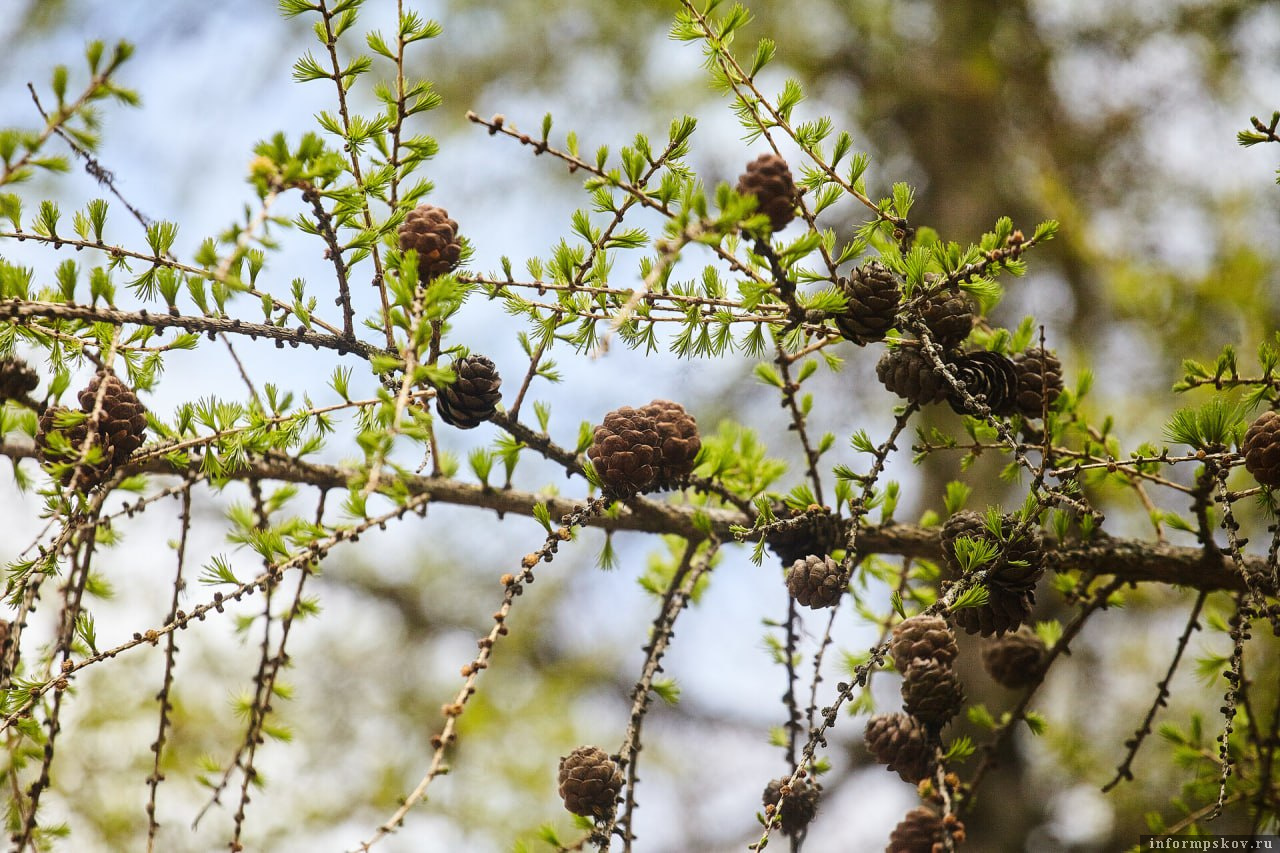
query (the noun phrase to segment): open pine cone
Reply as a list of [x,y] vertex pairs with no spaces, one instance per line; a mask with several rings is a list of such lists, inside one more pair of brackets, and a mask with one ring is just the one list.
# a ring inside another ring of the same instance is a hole
[[418,267],[420,280],[424,283],[457,268],[461,252],[461,244],[457,238],[458,224],[449,217],[446,210],[427,204],[423,204],[410,211],[398,230],[399,246],[402,251],[416,250],[418,254]]
[[617,798],[623,784],[623,776],[616,762],[605,751],[593,746],[581,746],[560,760],[558,777],[560,794],[567,810],[574,814],[597,818],[605,818],[614,811]]

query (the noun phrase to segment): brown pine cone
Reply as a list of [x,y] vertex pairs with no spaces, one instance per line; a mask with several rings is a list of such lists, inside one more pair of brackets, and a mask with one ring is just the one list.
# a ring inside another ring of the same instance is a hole
[[103,438],[103,446],[111,448],[109,463],[114,466],[122,465],[136,449],[144,443],[146,426],[145,408],[132,390],[113,374],[100,372],[90,382],[88,386],[79,393],[78,400],[83,411],[92,414],[99,394],[99,388],[103,387],[101,410],[96,422],[98,431]]
[[914,347],[887,348],[877,363],[876,371],[879,381],[890,391],[904,399],[923,405],[940,401],[945,398],[948,384],[926,356]]
[[848,278],[839,279],[838,286],[846,298],[847,304],[844,312],[835,316],[835,324],[844,337],[860,346],[882,340],[895,323],[901,295],[897,279],[891,271],[881,263],[874,260],[853,270]]
[[791,596],[801,605],[814,609],[819,609],[833,606],[837,604],[847,585],[849,578],[842,572],[838,563],[828,556],[809,555],[802,560],[796,560],[786,573],[786,583]]
[[[83,458],[87,461],[81,465],[70,464],[58,477],[64,486],[74,484],[87,490],[106,480],[110,469],[112,453],[111,447],[103,447],[102,435],[95,430],[91,432],[87,417],[67,427],[57,427],[58,415],[72,411],[64,406],[50,405],[40,417],[36,441],[37,457],[47,466],[63,463],[75,463]],[[89,447],[85,447],[87,439]]]
[[25,397],[39,385],[39,378],[35,370],[21,358],[13,357],[0,358],[0,401],[9,400],[19,400]]
[[943,556],[949,568],[958,575],[963,569],[955,556],[955,542],[961,538],[982,539],[990,539],[990,534],[986,527],[985,518],[982,514],[969,510],[960,510],[950,516],[944,524],[940,532],[940,539]]
[[1046,646],[1035,633],[1025,627],[990,642],[983,647],[981,654],[983,666],[996,683],[1011,689],[1020,689],[1034,684],[1040,677],[1047,651]]
[[623,776],[616,762],[602,750],[593,746],[581,746],[559,761],[559,793],[568,811],[578,815],[600,819],[612,814],[616,805],[616,801],[623,784]]
[[777,233],[794,219],[798,196],[790,170],[785,160],[772,152],[761,155],[747,165],[745,173],[741,175],[737,184],[737,192],[743,195],[754,195],[757,200],[757,213],[768,214],[772,232]]
[[969,634],[979,634],[984,637],[994,635],[998,637],[1019,627],[1028,619],[1035,602],[1034,589],[1020,590],[1008,590],[988,585],[989,599],[984,605],[951,611],[951,616],[955,624]]
[[1241,446],[1245,467],[1258,483],[1269,488],[1280,486],[1280,414],[1273,410],[1268,410],[1259,415],[1248,428]]
[[820,794],[819,786],[812,784],[806,779],[802,779],[790,788],[789,794],[781,796],[782,787],[789,779],[785,777],[770,781],[763,792],[762,801],[765,808],[776,807],[780,811],[779,826],[786,835],[795,835],[804,829],[815,817]]
[[920,318],[926,327],[933,342],[946,349],[954,348],[966,339],[972,330],[975,320],[972,304],[967,296],[961,292],[952,292],[943,290],[922,303],[920,307]]
[[1016,409],[1025,417],[1031,419],[1040,418],[1046,408],[1050,409],[1064,388],[1061,363],[1053,353],[1037,346],[1013,356],[1013,364],[1017,378]]
[[835,515],[829,511],[816,508],[801,512],[775,506],[774,511],[779,520],[797,519],[797,524],[766,534],[766,544],[786,567],[810,555],[826,555],[844,545],[841,527]]
[[942,819],[925,807],[916,807],[906,814],[903,820],[897,824],[891,833],[886,853],[932,853],[943,848],[947,832]]
[[1018,526],[1017,517],[1005,514],[1002,523],[1002,535],[1004,539],[1005,560],[998,562],[988,578],[991,584],[1015,591],[1034,587],[1045,572],[1045,559],[1042,534],[1037,526],[1029,526],[1019,532],[1015,538],[1014,533]]
[[461,244],[457,238],[458,224],[449,217],[446,210],[427,204],[423,204],[410,211],[398,230],[400,248],[402,252],[417,250],[420,282],[425,283],[456,268],[460,260]]
[[964,693],[958,677],[950,666],[933,659],[918,658],[911,661],[906,667],[901,688],[904,706],[907,713],[927,726],[937,729],[945,725],[959,712],[964,702]]
[[444,421],[460,429],[471,429],[492,417],[501,398],[500,386],[501,379],[493,362],[485,356],[473,354],[454,362],[452,366],[456,377],[454,382],[439,389],[437,395],[437,412]]
[[640,409],[641,413],[652,418],[659,438],[656,484],[659,488],[675,487],[693,471],[695,459],[701,447],[701,443],[696,420],[678,403],[667,400],[655,400]]
[[661,463],[659,455],[660,440],[655,418],[631,407],[622,407],[607,414],[602,425],[595,427],[593,443],[587,453],[604,485],[605,496],[617,499],[626,499],[655,485]]
[[868,721],[864,735],[864,741],[868,750],[878,763],[887,765],[888,770],[897,772],[904,781],[914,785],[931,774],[934,766],[934,751],[922,726],[904,713],[883,713],[871,717]]
[[904,620],[893,628],[890,649],[895,665],[900,673],[905,671],[914,659],[932,659],[943,665],[951,665],[958,655],[958,649],[953,631],[945,619],[939,616],[917,615]]
[[[950,364],[953,377],[964,384],[966,393],[975,398],[982,397],[994,416],[1006,416],[1015,412],[1015,395],[1018,380],[1012,361],[1000,354],[989,350],[957,355]],[[947,400],[952,409],[959,414],[973,414],[960,392],[947,384]]]
[[993,542],[1003,554],[997,556],[995,562],[987,565],[989,584],[1016,591],[1032,588],[1043,575],[1045,562],[1042,536],[1038,527],[1032,526],[1022,530],[1015,539],[1012,532],[1018,527],[1015,516],[1005,515],[1002,519],[1002,537],[993,537],[986,525],[984,515],[971,511],[963,510],[956,513],[944,524],[941,534],[943,554],[949,566],[958,574],[962,569],[955,555],[955,542],[963,537]]

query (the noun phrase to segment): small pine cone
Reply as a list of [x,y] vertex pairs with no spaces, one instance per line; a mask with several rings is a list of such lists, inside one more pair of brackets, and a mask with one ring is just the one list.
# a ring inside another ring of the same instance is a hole
[[423,204],[410,211],[398,230],[400,251],[417,250],[420,281],[425,282],[451,271],[458,265],[461,251],[461,244],[457,238],[458,224],[449,217],[446,210],[427,204]]
[[1007,688],[1018,689],[1030,686],[1039,679],[1047,652],[1046,646],[1034,632],[1024,628],[990,642],[983,647],[981,654],[983,666],[995,682]]
[[678,403],[666,400],[655,400],[640,409],[641,413],[653,418],[659,438],[659,458],[657,478],[659,487],[673,487],[693,471],[695,459],[701,447],[701,443],[696,420]]
[[90,382],[88,386],[79,393],[78,400],[83,411],[92,414],[98,398],[99,388],[103,386],[101,412],[97,420],[97,428],[103,439],[104,448],[110,447],[109,463],[115,466],[122,465],[136,449],[144,443],[146,426],[145,408],[132,390],[112,373],[99,373]]
[[835,324],[845,338],[861,346],[884,339],[886,333],[894,326],[901,297],[897,279],[891,271],[878,261],[872,261],[852,271],[848,279],[840,278],[838,285],[846,298],[847,304],[845,311],[835,317]]
[[941,818],[925,807],[915,807],[895,827],[891,833],[886,853],[931,853],[943,845],[947,831]]
[[492,417],[501,398],[500,386],[501,380],[493,362],[485,356],[473,354],[454,362],[455,382],[439,389],[437,396],[437,412],[444,421],[460,429],[471,429]]
[[960,510],[949,517],[941,529],[940,536],[942,552],[947,565],[957,574],[961,572],[962,568],[955,554],[955,542],[961,538],[990,539],[990,534],[986,527],[984,515],[970,510]]
[[746,170],[740,177],[736,188],[738,193],[745,195],[754,195],[757,200],[757,213],[768,214],[772,232],[777,233],[793,220],[798,197],[791,172],[785,160],[776,154],[765,153],[747,165]]
[[951,615],[955,624],[969,634],[979,634],[984,637],[994,635],[998,637],[1008,632],[1017,630],[1029,617],[1035,602],[1034,590],[1008,590],[990,585],[988,602],[984,605],[952,611]]
[[1034,587],[1045,572],[1045,560],[1042,535],[1038,527],[1030,526],[1020,531],[1016,537],[1012,535],[1019,524],[1015,516],[1005,515],[1002,522],[1005,558],[988,577],[991,584],[1011,590],[1018,591]]
[[888,390],[905,399],[922,405],[937,402],[945,398],[947,390],[945,379],[938,373],[926,355],[912,347],[900,347],[885,350],[875,367],[878,379]]
[[616,800],[623,784],[623,776],[616,762],[602,750],[593,746],[581,746],[559,761],[559,793],[568,812],[587,817],[604,818],[614,811]]
[[1013,363],[1017,379],[1017,388],[1015,403],[1017,411],[1028,418],[1041,418],[1045,408],[1050,408],[1064,388],[1061,363],[1053,353],[1038,347],[1034,347],[1013,356]]
[[623,500],[650,488],[656,481],[661,462],[659,452],[660,439],[653,417],[631,407],[622,407],[607,414],[602,425],[595,427],[593,442],[587,452],[605,486],[605,495]]
[[903,673],[914,659],[930,659],[949,666],[958,656],[958,649],[953,631],[944,618],[937,616],[917,615],[904,620],[893,628],[890,649],[897,669]]
[[849,579],[841,570],[840,565],[828,556],[809,555],[802,560],[795,561],[786,574],[786,583],[791,596],[801,605],[814,609],[819,609],[833,606],[837,604],[847,585]]
[[944,290],[925,301],[920,307],[920,317],[926,327],[933,342],[946,349],[954,348],[967,338],[972,330],[975,320],[972,304],[967,296],[962,293]]
[[905,670],[901,689],[904,707],[907,713],[927,726],[937,729],[947,724],[960,710],[964,702],[964,693],[958,677],[951,667],[936,660],[919,658],[912,661]]
[[872,716],[868,721],[864,735],[865,745],[877,762],[886,765],[888,770],[897,772],[904,781],[914,785],[931,774],[934,766],[934,752],[925,731],[917,721],[902,713],[885,713]]
[[[1012,361],[998,353],[986,351],[957,355],[950,365],[954,377],[965,385],[965,392],[976,399],[980,394],[995,416],[1006,416],[1014,413],[1017,384],[1017,375]],[[947,391],[947,400],[953,410],[960,414],[972,414],[963,396],[948,384]]]
[[771,806],[776,806],[780,810],[779,824],[783,832],[788,835],[795,835],[802,831],[815,817],[821,788],[803,779],[791,786],[790,791],[786,796],[781,796],[782,787],[789,778],[780,778],[769,782],[762,795],[762,802],[766,809]]
[[0,401],[9,400],[18,400],[24,397],[36,388],[39,383],[39,378],[35,370],[22,359],[14,357],[7,357],[0,360]]
[[1241,447],[1244,457],[1245,468],[1259,484],[1271,488],[1280,486],[1280,413],[1270,409],[1257,417],[1247,430]]
[[940,535],[944,558],[953,571],[960,573],[961,566],[955,555],[955,542],[963,537],[985,540],[996,544],[1004,554],[997,557],[995,563],[987,565],[992,569],[987,579],[992,586],[1014,591],[1032,589],[1043,575],[1045,563],[1042,535],[1037,527],[1027,527],[1014,539],[1013,532],[1017,527],[1015,516],[1005,515],[1002,520],[1002,539],[996,539],[987,528],[984,515],[971,511],[963,510],[952,515],[944,525]]
[[[39,420],[36,444],[38,458],[47,465],[58,463],[75,463],[95,446],[100,446],[102,455],[99,462],[67,468],[60,476],[62,484],[67,487],[75,479],[76,485],[89,489],[107,479],[112,453],[109,446],[102,446],[102,435],[95,430],[91,435],[87,419],[60,429],[56,424],[59,414],[72,411],[62,406],[53,405],[46,408]],[[65,448],[55,448],[51,436],[56,433],[60,434],[69,446]],[[86,440],[90,442],[90,448],[85,447]]]
[[775,513],[780,520],[799,519],[796,524],[767,534],[765,538],[768,546],[786,567],[810,555],[825,555],[843,545],[841,527],[835,516],[829,511],[818,509],[799,512],[775,508]]

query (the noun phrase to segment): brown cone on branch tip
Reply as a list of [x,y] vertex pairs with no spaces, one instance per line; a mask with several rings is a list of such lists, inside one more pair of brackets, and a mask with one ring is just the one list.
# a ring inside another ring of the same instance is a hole
[[657,480],[660,486],[672,487],[692,473],[696,456],[702,447],[696,420],[678,403],[668,400],[658,399],[641,408],[642,413],[653,418],[659,440]]
[[835,324],[843,337],[861,346],[884,339],[886,333],[894,327],[901,297],[898,281],[892,272],[880,262],[873,260],[853,270],[848,277],[839,279],[838,286],[846,299],[845,311],[834,316]]
[[493,362],[485,356],[473,354],[454,362],[455,382],[440,388],[437,394],[437,411],[441,418],[451,425],[461,429],[471,429],[488,420],[494,415],[501,397],[500,387],[501,379]]
[[1009,689],[1021,689],[1034,684],[1040,677],[1047,651],[1045,644],[1035,633],[1024,627],[1015,632],[991,641],[982,648],[981,657],[984,668],[996,683]]
[[792,786],[786,795],[781,794],[783,787],[789,778],[781,778],[769,781],[762,795],[762,803],[766,809],[773,805],[779,811],[779,826],[786,835],[794,835],[803,830],[815,817],[821,789],[806,779],[802,779]]
[[627,499],[641,492],[676,487],[692,472],[695,458],[701,446],[696,421],[676,402],[656,399],[642,408],[622,407],[606,414],[603,423],[594,429],[592,443],[587,452],[604,486],[605,497]]
[[903,674],[914,659],[933,659],[944,665],[951,665],[958,655],[958,649],[953,631],[944,618],[931,615],[917,615],[904,620],[893,628],[890,644],[890,651],[899,672]]
[[1050,409],[1064,388],[1061,363],[1052,352],[1036,347],[1014,355],[1012,360],[1017,379],[1015,402],[1017,411],[1025,417],[1033,419],[1042,417],[1046,409]]
[[988,589],[989,596],[986,604],[950,611],[953,622],[967,633],[985,636],[999,636],[1019,628],[1030,616],[1035,603],[1034,588],[1022,591],[1004,589],[989,584]]
[[600,819],[613,813],[618,795],[623,785],[623,776],[617,763],[605,751],[593,746],[582,746],[560,759],[558,773],[559,793],[567,810],[574,814]]
[[[40,417],[36,439],[37,457],[47,466],[62,463],[84,462],[65,469],[60,476],[61,483],[66,487],[74,483],[88,490],[106,480],[110,470],[111,448],[103,445],[103,438],[96,430],[90,431],[90,426],[87,418],[67,426],[58,426],[59,416],[73,410],[59,405],[50,405]],[[62,442],[55,440],[54,435],[61,435]]]
[[925,354],[917,348],[902,346],[887,349],[881,356],[876,366],[877,377],[886,388],[901,398],[920,405],[938,402],[946,397],[948,389],[945,379]]
[[418,254],[418,268],[420,281],[424,283],[457,268],[461,252],[461,244],[457,237],[458,223],[449,217],[446,210],[424,203],[410,211],[398,230],[399,246],[402,252],[416,250]]
[[975,320],[972,303],[964,293],[944,290],[926,300],[920,307],[920,317],[933,341],[944,349],[951,349],[956,347],[967,338],[972,330]]
[[98,373],[78,395],[81,410],[87,413],[93,412],[101,388],[102,405],[96,424],[105,446],[110,448],[110,462],[114,467],[123,464],[134,451],[144,443],[146,425],[145,408],[131,389],[112,373]]
[[779,520],[795,522],[766,534],[765,538],[766,544],[786,567],[810,555],[826,555],[843,544],[843,531],[839,520],[829,509],[817,507],[803,511],[775,505],[774,512]]
[[901,690],[904,708],[909,715],[935,730],[947,724],[960,710],[964,701],[964,693],[958,677],[950,666],[932,658],[916,658],[909,663],[904,671]]
[[9,400],[20,400],[36,389],[39,383],[39,377],[35,370],[21,358],[11,357],[0,358],[0,401]]
[[868,750],[878,763],[887,765],[888,770],[897,772],[904,781],[914,785],[931,773],[934,766],[934,751],[921,724],[904,713],[881,713],[873,716],[868,720],[864,735],[864,741]]
[[1001,517],[1001,537],[993,536],[983,515],[969,510],[960,510],[952,515],[943,526],[940,537],[944,557],[949,567],[958,574],[963,570],[955,550],[957,541],[963,538],[982,540],[993,544],[1003,553],[990,568],[987,580],[992,585],[1006,590],[1021,591],[1033,588],[1044,573],[1043,537],[1038,527],[1028,525],[1019,530],[1018,518],[1009,514]]
[[[105,481],[113,469],[122,465],[145,440],[146,410],[133,391],[112,373],[98,373],[77,396],[81,411],[86,417],[65,427],[58,427],[59,415],[72,410],[61,406],[49,406],[40,418],[36,441],[38,457],[47,465],[85,461],[62,472],[59,478],[63,484],[91,488]],[[53,437],[59,434],[67,447]]]
[[795,561],[786,574],[786,581],[789,592],[796,602],[812,609],[828,608],[837,604],[848,583],[848,578],[841,570],[840,565],[828,556],[809,555],[803,559]]
[[1260,414],[1247,429],[1241,446],[1245,467],[1258,483],[1269,488],[1280,486],[1280,414],[1273,410],[1268,410]]
[[736,189],[741,195],[754,195],[757,200],[757,213],[765,213],[769,218],[772,232],[777,233],[793,220],[798,197],[789,166],[783,158],[773,153],[766,153],[761,155],[747,165],[746,170],[739,178]]
[[912,809],[895,827],[891,833],[886,853],[932,853],[945,849],[945,841],[948,831],[943,819],[927,808],[922,806]]
[[[1014,413],[1018,378],[1012,362],[1001,354],[989,351],[977,351],[956,356],[950,363],[951,373],[956,380],[964,384],[964,391],[970,398],[983,399],[993,415],[1006,416]],[[964,395],[947,383],[947,400],[952,409],[959,414],[977,414],[967,403]]]

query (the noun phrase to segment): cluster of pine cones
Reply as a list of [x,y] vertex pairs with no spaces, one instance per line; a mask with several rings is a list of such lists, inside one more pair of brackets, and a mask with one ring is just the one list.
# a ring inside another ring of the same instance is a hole
[[[923,405],[945,401],[959,414],[975,414],[973,401],[981,400],[995,416],[1021,415],[1027,419],[1041,418],[1063,389],[1061,364],[1053,353],[1036,346],[1010,357],[989,350],[966,352],[960,349],[975,325],[974,305],[963,292],[944,289],[908,305],[912,318],[943,351],[942,361],[956,384],[951,383],[923,349],[923,341],[908,340],[886,351],[877,364],[877,376],[888,389],[904,399]],[[846,301],[846,308],[832,319],[842,336],[860,346],[884,340],[889,331],[901,326],[902,295],[900,278],[880,261],[871,260],[836,282]],[[778,232],[793,220],[799,197],[786,160],[769,152],[750,162],[738,181],[737,192],[756,197],[758,211],[768,216],[772,232]],[[925,283],[931,286],[938,279],[930,274]]]
[[1045,558],[1042,538],[1038,527],[1031,525],[1019,525],[1016,516],[1005,515],[1001,517],[999,534],[993,532],[983,515],[969,510],[962,510],[952,515],[943,526],[940,538],[944,561],[957,576],[964,571],[956,552],[957,541],[966,538],[988,542],[997,548],[995,562],[983,567],[987,572],[985,584],[989,594],[987,602],[979,606],[959,609],[951,614],[957,625],[969,633],[979,633],[984,636],[999,635],[1015,630],[1028,618],[1035,603],[1035,586],[1044,573]]
[[655,400],[640,408],[626,406],[609,412],[593,432],[593,441],[587,452],[602,482],[605,497],[623,500],[645,492],[680,487],[693,470],[701,444],[696,420],[678,403],[667,400]]
[[1029,349],[1010,358],[993,351],[962,352],[944,349],[942,361],[946,369],[963,389],[963,393],[949,382],[939,367],[921,347],[909,341],[885,351],[876,365],[877,376],[885,387],[902,398],[922,405],[946,401],[956,413],[971,414],[975,411],[968,401],[981,399],[994,415],[1002,417],[1019,414],[1028,419],[1040,418],[1062,391],[1061,364],[1053,353],[1037,347]]
[[[964,692],[953,666],[959,652],[954,634],[944,617],[917,614],[895,626],[890,643],[890,653],[903,678],[901,690],[905,712],[883,713],[869,718],[864,736],[866,747],[875,759],[909,783],[916,784],[933,775],[940,743],[939,731],[959,713],[964,701]],[[893,831],[887,851],[891,853],[932,853],[935,844],[941,845],[948,834],[956,845],[964,840],[963,825],[952,815],[942,817],[925,806],[912,811]]]
[[120,467],[145,440],[146,410],[133,391],[113,374],[104,372],[96,375],[78,395],[79,414],[63,406],[49,406],[40,417],[36,441],[38,457],[47,465],[65,464],[59,475],[63,485],[75,485],[87,489],[99,485],[107,479],[112,471]]

